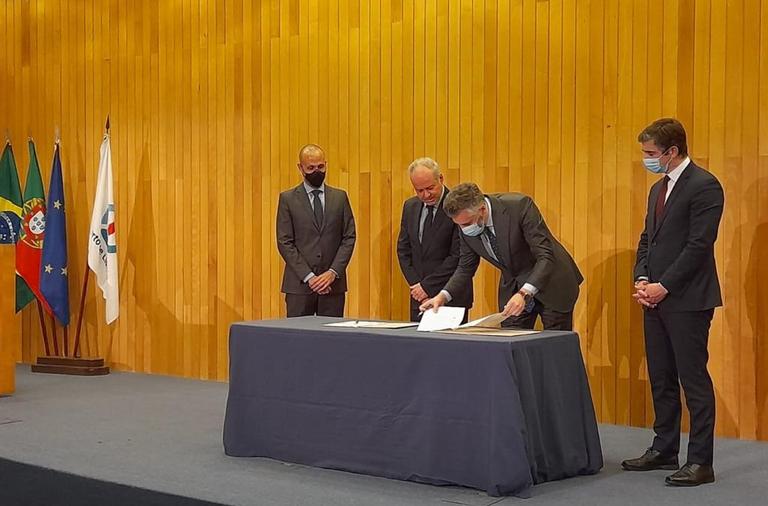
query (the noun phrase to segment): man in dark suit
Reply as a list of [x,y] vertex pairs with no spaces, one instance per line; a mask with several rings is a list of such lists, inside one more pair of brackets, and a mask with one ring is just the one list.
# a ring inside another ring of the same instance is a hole
[[481,257],[502,271],[498,290],[499,310],[509,318],[503,323],[505,327],[533,329],[537,316],[541,317],[545,329],[571,330],[573,325],[573,311],[583,277],[569,253],[552,235],[532,198],[519,193],[511,193],[484,195],[475,183],[461,183],[444,200],[444,210],[461,229],[461,252],[458,267],[440,294],[422,304],[421,309],[437,308],[471,286]]
[[680,122],[674,119],[661,119],[648,126],[639,136],[646,169],[665,176],[651,187],[645,226],[640,238],[634,275],[636,292],[634,297],[644,310],[645,344],[655,415],[653,444],[642,457],[623,461],[622,466],[628,470],[678,469],[681,412],[680,387],[682,383],[691,418],[687,463],[665,480],[669,485],[692,486],[715,481],[712,467],[715,418],[715,397],[711,378],[707,370],[708,354],[708,334],[715,307],[723,305],[715,262],[714,248],[724,204],[723,189],[715,176],[693,163],[688,156],[686,134]]
[[[442,207],[443,200],[451,192],[444,184],[444,179],[436,162],[430,158],[419,158],[409,165],[409,175],[411,183],[417,195],[406,200],[403,207],[397,250],[401,270],[410,288],[410,313],[411,321],[418,321],[420,304],[439,293],[453,274],[458,264],[460,248],[459,229],[445,213]],[[450,305],[470,309],[473,301],[473,292],[471,284],[468,290],[463,290],[451,301]]]
[[281,291],[286,295],[287,317],[314,315],[343,317],[347,287],[346,269],[352,254],[356,238],[354,218],[346,192],[329,186],[324,183],[327,167],[325,155],[321,148],[312,143],[300,149],[298,168],[304,180],[301,184],[280,194],[277,215],[277,241],[278,249],[286,264]]

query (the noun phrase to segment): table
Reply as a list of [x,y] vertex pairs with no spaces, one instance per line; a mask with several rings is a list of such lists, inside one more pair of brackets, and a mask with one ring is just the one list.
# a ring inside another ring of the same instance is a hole
[[230,331],[230,381],[223,436],[226,455],[240,457],[264,457],[295,463],[439,485],[452,484],[481,489],[493,496],[510,495],[527,496],[533,484],[599,472],[603,462],[595,415],[577,335],[571,332],[543,332],[519,337],[496,337],[416,332],[415,328],[392,330],[326,327],[322,324],[343,320],[321,316],[232,324]]

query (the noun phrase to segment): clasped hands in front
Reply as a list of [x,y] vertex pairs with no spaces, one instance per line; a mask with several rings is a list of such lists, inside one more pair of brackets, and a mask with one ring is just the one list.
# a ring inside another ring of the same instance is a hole
[[646,280],[636,281],[634,287],[636,292],[631,296],[642,306],[648,308],[656,308],[659,303],[665,299],[669,292],[659,283],[650,283]]
[[335,272],[329,270],[321,274],[313,276],[308,282],[309,287],[314,292],[320,295],[328,295],[331,291],[331,285],[336,278]]

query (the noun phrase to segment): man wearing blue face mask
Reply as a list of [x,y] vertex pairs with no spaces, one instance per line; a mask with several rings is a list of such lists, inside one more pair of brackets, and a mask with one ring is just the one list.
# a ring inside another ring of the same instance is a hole
[[460,255],[458,267],[443,289],[438,295],[422,304],[421,310],[436,309],[453,299],[453,295],[466,291],[471,285],[482,257],[502,271],[498,290],[499,310],[509,317],[504,323],[506,327],[531,329],[540,315],[545,329],[560,330],[571,330],[573,325],[573,310],[583,277],[569,253],[552,235],[532,199],[520,193],[509,193],[484,195],[475,183],[463,183],[456,186],[444,199],[443,207],[446,214],[461,228]]
[[677,470],[680,441],[680,424],[681,416],[680,383],[683,387],[691,419],[687,463],[675,473],[666,478],[666,483],[675,486],[694,486],[715,481],[712,465],[715,418],[715,397],[711,378],[707,370],[708,354],[708,334],[715,307],[722,306],[714,249],[724,205],[723,189],[716,177],[692,162],[688,156],[686,134],[682,124],[674,119],[660,119],[644,129],[638,137],[644,156],[644,165],[650,172],[665,175],[651,187],[645,226],[640,238],[634,275],[636,292],[633,297],[644,309],[645,346],[655,414],[653,446],[640,457],[626,460],[621,465],[628,471],[645,471],[658,469]]

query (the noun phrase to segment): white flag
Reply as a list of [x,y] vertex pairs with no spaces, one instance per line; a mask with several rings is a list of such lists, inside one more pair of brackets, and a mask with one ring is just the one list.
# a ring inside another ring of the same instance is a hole
[[98,284],[106,301],[106,320],[108,325],[117,318],[119,313],[119,300],[117,254],[115,227],[115,211],[113,195],[112,165],[111,158],[109,133],[106,133],[100,149],[100,159],[97,186],[90,226],[88,249],[88,265],[93,270],[97,277]]

